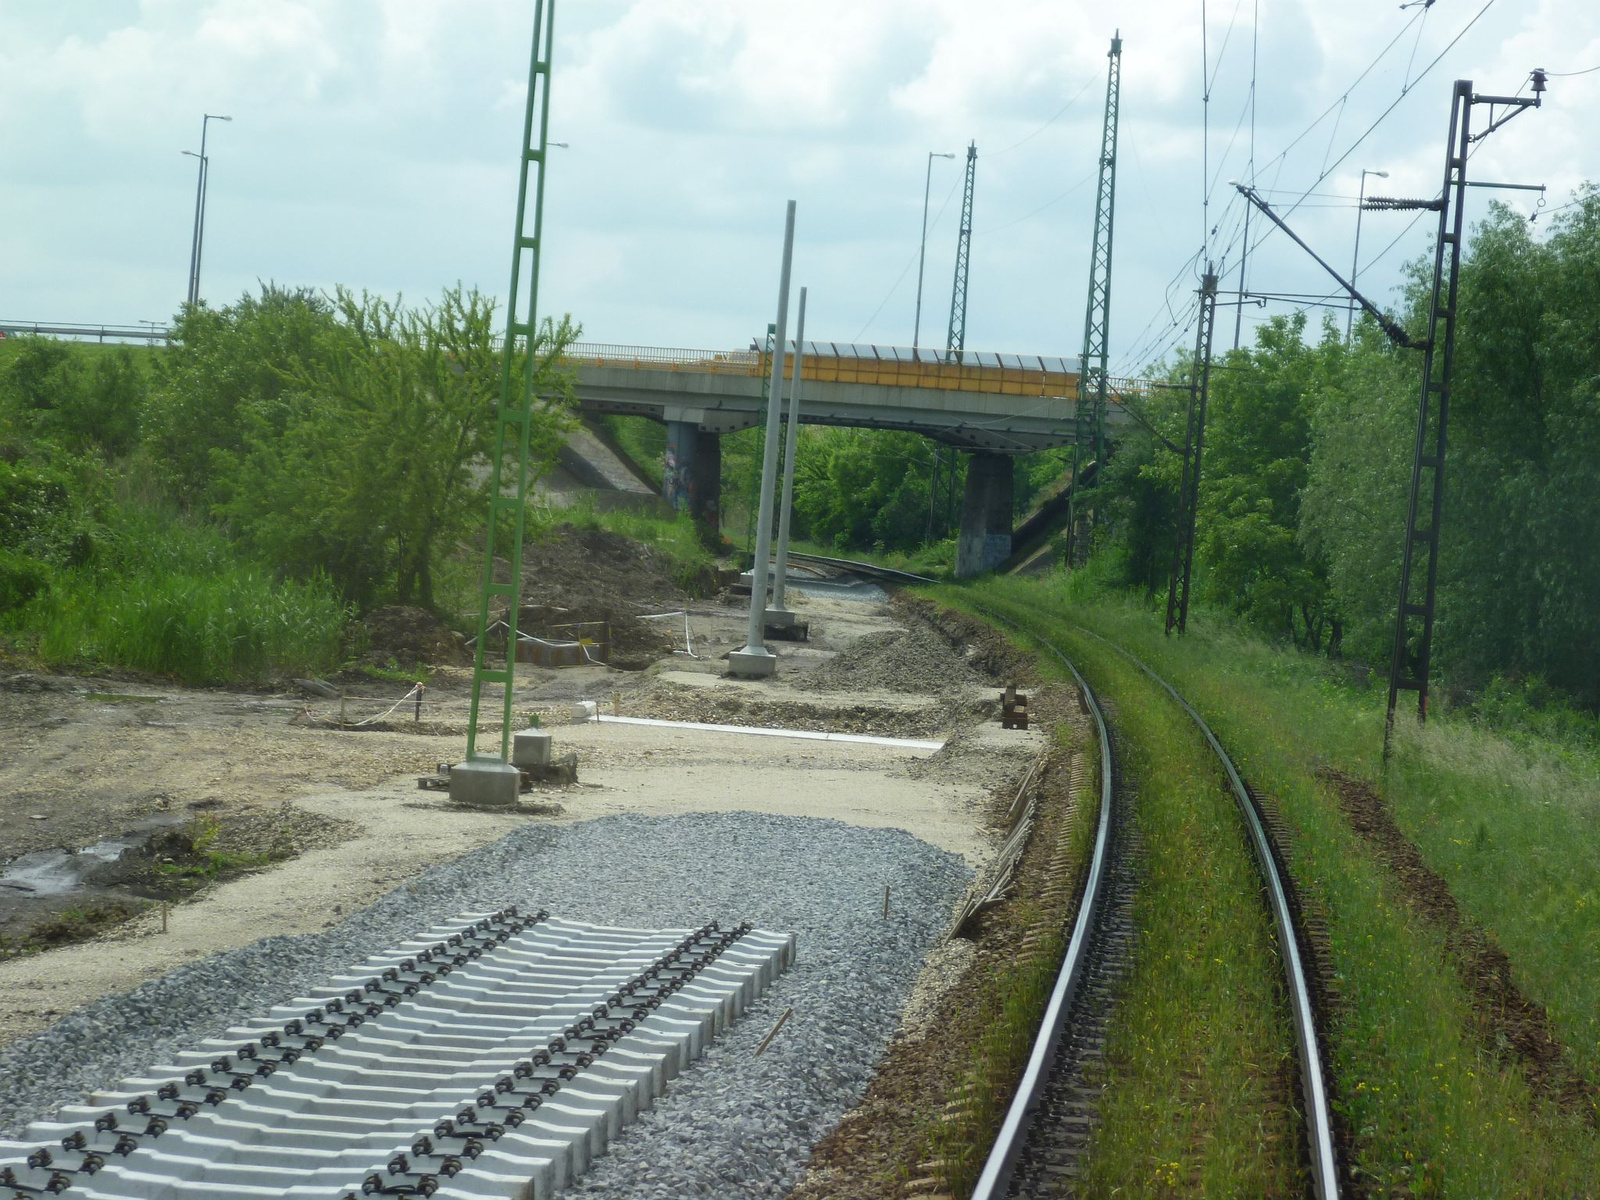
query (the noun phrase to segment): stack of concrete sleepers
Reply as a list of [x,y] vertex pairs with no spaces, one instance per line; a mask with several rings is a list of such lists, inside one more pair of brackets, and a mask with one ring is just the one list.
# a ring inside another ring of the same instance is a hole
[[0,1196],[55,1190],[87,1200],[251,1200],[331,1200],[367,1194],[543,1200],[569,1183],[794,960],[794,936],[738,929],[650,930],[609,928],[507,912],[466,914],[255,1020],[89,1100],[29,1126],[21,1142],[0,1142]]

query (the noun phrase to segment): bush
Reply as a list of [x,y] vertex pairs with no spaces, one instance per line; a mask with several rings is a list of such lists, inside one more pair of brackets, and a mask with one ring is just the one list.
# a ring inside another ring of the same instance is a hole
[[0,548],[0,614],[20,607],[31,600],[48,586],[50,573],[47,565],[28,556]]

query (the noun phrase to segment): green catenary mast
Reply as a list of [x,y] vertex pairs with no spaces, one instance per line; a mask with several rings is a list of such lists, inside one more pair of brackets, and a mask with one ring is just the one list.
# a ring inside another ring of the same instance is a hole
[[[520,154],[520,173],[501,385],[489,487],[490,500],[465,762],[453,768],[450,778],[450,796],[457,801],[515,801],[520,780],[517,770],[507,761],[510,743],[530,437],[535,384],[539,374],[537,292],[542,245],[542,221],[549,113],[548,104],[555,0],[537,0],[524,129]],[[478,726],[484,693],[499,688],[500,724],[498,754],[480,754],[477,745]],[[494,569],[500,523],[510,517],[512,543],[504,549],[511,569],[508,582],[495,582]],[[497,599],[506,602],[504,657],[488,648],[492,604]],[[502,479],[508,464],[515,473],[507,488]]]
[[[1093,241],[1075,423],[1072,484],[1069,496],[1068,565],[1078,565],[1088,556],[1095,514],[1087,494],[1100,481],[1105,453],[1104,427],[1108,389],[1107,364],[1121,50],[1120,30],[1111,40]],[[1085,479],[1092,464],[1093,482]]]
[[977,158],[976,144],[974,140],[968,148],[962,210],[955,263],[946,355],[946,362],[961,363],[964,353],[966,308],[976,162]]

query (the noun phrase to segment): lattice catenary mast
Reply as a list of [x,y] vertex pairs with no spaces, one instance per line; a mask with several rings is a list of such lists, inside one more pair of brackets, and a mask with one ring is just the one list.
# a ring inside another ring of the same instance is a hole
[[[538,0],[535,13],[526,113],[520,155],[520,172],[501,384],[489,486],[490,499],[465,761],[450,772],[452,800],[515,801],[521,779],[507,759],[510,745],[529,452],[535,384],[539,375],[537,311],[537,290],[542,243],[542,222],[549,111],[548,107],[555,0]],[[500,741],[497,754],[480,754],[476,745],[483,691],[499,688]],[[496,599],[506,602],[504,659],[488,649],[491,606]],[[503,552],[509,561],[509,581],[496,583],[494,571],[500,522],[511,519],[511,544]],[[508,459],[516,474],[509,487],[502,485]]]
[[964,353],[966,308],[976,162],[977,158],[976,144],[974,140],[968,147],[962,209],[954,271],[952,297],[947,338],[946,362],[961,363]]
[[[1102,472],[1105,449],[1104,425],[1107,399],[1108,339],[1121,55],[1120,31],[1111,39],[1092,251],[1075,423],[1072,478],[1069,502],[1067,561],[1075,566],[1087,558],[1095,513],[1084,493],[1098,484]],[[1085,478],[1093,464],[1093,483]]]

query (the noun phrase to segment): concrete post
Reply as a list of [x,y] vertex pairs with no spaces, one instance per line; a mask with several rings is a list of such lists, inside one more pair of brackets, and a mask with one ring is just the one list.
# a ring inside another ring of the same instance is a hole
[[804,336],[807,289],[801,286],[799,293],[795,350],[790,393],[783,487],[780,510],[773,601],[765,616],[765,623],[770,626],[789,627],[794,624],[793,614],[786,608],[786,582],[797,442],[804,357]]
[[787,205],[784,246],[782,259],[767,426],[764,437],[760,505],[752,572],[751,603],[745,648],[729,654],[729,674],[751,677],[770,676],[776,672],[776,658],[764,647],[764,625],[771,546],[772,493],[775,481],[784,362],[787,349],[787,319],[796,205],[791,199]]
[[974,453],[969,460],[957,548],[956,578],[968,578],[994,569],[1010,556],[1011,546],[1014,459],[1009,455],[990,453]]
[[707,430],[696,430],[696,447],[689,479],[689,509],[695,520],[715,534],[720,530],[721,435]]
[[692,473],[695,465],[699,429],[695,422],[668,420],[666,424],[667,442],[664,454],[663,485],[663,496],[675,510],[681,511],[690,505]]
[[714,530],[719,527],[720,504],[721,443],[719,434],[701,429],[696,422],[667,420],[667,444],[664,456],[663,497],[678,511],[687,510],[700,523]]

